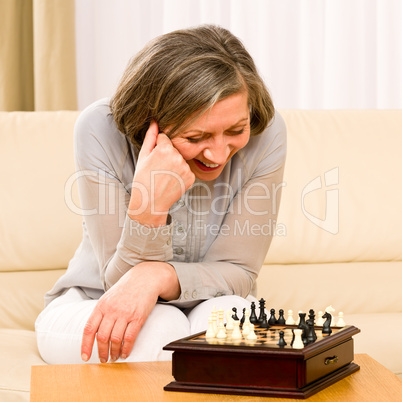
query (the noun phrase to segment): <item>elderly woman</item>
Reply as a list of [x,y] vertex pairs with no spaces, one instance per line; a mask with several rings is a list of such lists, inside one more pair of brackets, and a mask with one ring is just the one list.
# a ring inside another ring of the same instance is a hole
[[83,217],[83,239],[65,273],[46,296],[46,307],[37,319],[36,330],[39,350],[44,360],[51,364],[86,362],[169,360],[171,354],[161,349],[169,342],[207,328],[209,312],[214,308],[248,308],[255,292],[256,279],[270,244],[276,220],[286,151],[286,132],[284,122],[275,111],[269,94],[250,56],[238,39],[225,29],[213,26],[202,26],[170,33],[154,39],[130,62],[112,99],[103,99],[86,108],[78,118],[74,135],[78,185]]

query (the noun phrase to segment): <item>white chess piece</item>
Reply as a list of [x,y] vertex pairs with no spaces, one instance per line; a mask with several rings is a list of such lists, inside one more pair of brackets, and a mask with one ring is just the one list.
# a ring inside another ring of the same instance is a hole
[[323,326],[324,322],[324,321],[323,317],[322,319],[323,313],[324,312],[320,311],[318,313],[318,318],[316,324],[316,326]]
[[212,312],[211,312],[213,328],[215,335],[216,335],[218,331],[217,324],[217,312],[215,307],[214,305]]
[[285,323],[287,324],[285,325],[295,325],[295,320],[293,318],[293,312],[292,310],[288,310],[288,316]]
[[247,328],[250,324],[250,321],[249,316],[250,318],[250,313],[249,309],[246,309],[245,312],[245,319],[243,325],[243,329],[245,325]]
[[231,338],[234,339],[241,339],[242,337],[242,335],[240,329],[240,321],[238,320],[234,320],[233,322],[234,326],[233,333],[232,331]]
[[245,337],[246,338],[250,332],[250,328],[249,326],[245,326],[242,331],[243,337]]
[[336,326],[341,327],[342,327],[346,326],[346,322],[344,320],[344,316],[343,312],[339,312],[338,317],[338,322],[337,320]]
[[208,319],[208,328],[206,332],[206,338],[208,339],[215,338],[215,334],[216,336],[213,326],[213,318],[211,314]]
[[[243,337],[246,338],[250,331],[250,326],[251,324],[247,316],[246,316],[245,320],[243,324],[242,331]],[[246,312],[247,314],[247,309]]]
[[302,339],[302,329],[294,329],[295,338],[293,342],[292,347],[295,349],[302,349],[304,346]]
[[233,321],[234,321],[231,315],[232,315],[232,311],[230,310],[229,309],[226,313],[226,318],[227,322],[226,327],[227,330],[233,330],[234,326],[233,325]]
[[224,325],[224,311],[221,307],[218,311],[218,330],[220,324]]
[[333,305],[328,306],[325,310],[325,312],[327,312],[331,314],[332,316],[333,314],[336,310],[331,306]]
[[216,336],[217,339],[225,339],[227,336],[226,331],[224,326],[223,321],[218,323],[218,332]]
[[249,340],[256,340],[257,338],[257,336],[254,331],[254,324],[250,323],[249,328],[249,332],[246,339]]
[[245,338],[249,333],[250,331],[249,325],[250,327],[250,323],[251,324],[249,319],[250,313],[251,312],[247,309],[246,309],[244,314],[245,318],[242,328],[242,333]]

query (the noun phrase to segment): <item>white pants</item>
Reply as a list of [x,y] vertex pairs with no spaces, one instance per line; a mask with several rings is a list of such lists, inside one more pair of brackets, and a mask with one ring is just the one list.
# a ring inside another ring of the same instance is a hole
[[[192,309],[184,312],[174,306],[162,304],[157,304],[151,312],[139,333],[130,356],[124,360],[119,358],[116,362],[129,362],[171,360],[171,352],[161,350],[165,345],[175,340],[206,330],[208,326],[208,318],[215,305],[217,309],[222,308],[226,310],[236,307],[241,314],[243,308],[250,308],[250,303],[257,300],[250,296],[247,300],[237,296],[223,296],[202,302]],[[73,364],[84,363],[81,359],[81,341],[84,327],[98,300],[89,299],[81,289],[72,288],[63,295],[54,300],[41,312],[36,321],[35,326],[38,348],[43,360],[49,364]],[[99,363],[96,340],[88,363]]]

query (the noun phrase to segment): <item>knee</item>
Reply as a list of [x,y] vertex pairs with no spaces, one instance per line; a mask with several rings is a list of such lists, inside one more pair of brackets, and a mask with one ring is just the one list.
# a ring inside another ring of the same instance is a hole
[[190,325],[187,317],[181,310],[173,306],[157,304],[152,311],[141,331],[142,332],[146,332],[154,336],[160,336],[166,339],[176,339],[190,335]]
[[127,360],[132,362],[139,361],[152,361],[171,360],[171,352],[163,350],[163,347],[172,342],[190,335],[190,325],[188,319],[178,308],[168,305],[161,305],[157,304],[154,308],[141,329],[135,341],[133,350]]

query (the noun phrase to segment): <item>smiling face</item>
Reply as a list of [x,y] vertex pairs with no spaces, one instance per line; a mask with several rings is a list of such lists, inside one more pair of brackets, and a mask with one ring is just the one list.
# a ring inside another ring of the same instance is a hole
[[217,178],[234,154],[248,143],[250,136],[250,117],[247,94],[246,92],[241,92],[230,96],[218,102],[209,110],[204,113],[183,130],[171,139],[173,145],[180,153],[187,162],[195,176],[199,179],[205,181],[213,180]]

